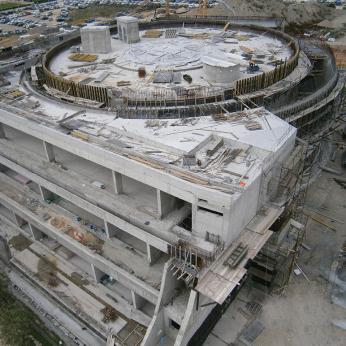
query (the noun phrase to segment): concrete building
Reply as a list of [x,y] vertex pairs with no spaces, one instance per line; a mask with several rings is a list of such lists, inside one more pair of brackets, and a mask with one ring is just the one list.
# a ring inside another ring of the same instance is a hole
[[100,53],[105,54],[111,52],[111,42],[110,31],[108,26],[100,26],[88,25],[80,29],[82,49],[83,53],[93,53],[98,54]]
[[140,40],[139,35],[139,31],[138,18],[133,17],[129,16],[120,16],[122,17],[117,17],[117,25],[119,38],[120,40],[130,44],[131,43],[135,43],[139,41]]
[[233,82],[239,79],[240,75],[240,70],[239,72],[240,65],[233,62],[226,62],[213,57],[204,57],[202,60],[204,69],[209,81],[216,83],[222,83]]
[[[143,345],[160,344],[160,339],[170,340],[166,344],[185,345],[199,328],[211,309],[197,309],[199,305],[215,302],[222,304],[246,273],[243,267],[249,258],[253,258],[272,233],[269,228],[282,212],[282,208],[269,203],[269,196],[262,176],[269,178],[288,157],[294,146],[296,129],[263,109],[252,110],[246,115],[261,127],[255,137],[245,126],[227,122],[217,125],[212,118],[201,119],[198,124],[164,128],[153,136],[152,130],[147,130],[145,120],[125,122],[120,119],[107,126],[112,134],[106,139],[87,132],[87,127],[81,127],[68,135],[64,129],[70,122],[89,121],[90,114],[82,114],[64,122],[63,126],[55,122],[53,114],[46,113],[53,122],[48,126],[33,121],[27,113],[25,117],[3,108],[1,117],[3,134],[0,161],[2,165],[0,200],[3,220],[16,231],[23,233],[34,242],[22,251],[14,249],[12,262],[40,278],[39,259],[42,253],[53,259],[65,283],[71,286],[69,273],[78,272],[90,283],[77,289],[91,291],[112,306],[118,317],[111,325],[114,338],[131,319],[143,329]],[[106,330],[99,311],[94,316],[78,293],[64,292],[74,296],[81,310],[96,322],[100,334]],[[246,244],[249,250],[236,268],[224,264],[240,243]],[[199,141],[184,144],[181,131],[198,132],[199,127],[214,127],[213,133],[201,133]],[[61,290],[42,278],[38,283],[56,295]],[[194,164],[185,165],[182,161],[183,156],[195,158]],[[100,131],[103,125],[95,117],[92,126]],[[171,131],[176,132],[167,143],[160,143]],[[106,187],[101,189],[92,183],[97,180]],[[166,159],[176,161],[169,169]],[[222,274],[215,274],[218,266],[222,267]],[[229,126],[233,135],[226,135]],[[141,137],[135,135],[139,130]]]
[[[178,25],[174,22],[165,25],[153,23],[139,31],[140,40],[128,45],[135,37],[123,28],[132,22],[127,18],[118,20],[119,40],[112,40],[112,53],[102,53],[90,66],[70,60],[70,47],[79,43],[79,37],[54,47],[45,54],[41,65],[36,66],[38,80],[13,72],[0,105],[0,248],[6,249],[6,256],[0,257],[10,263],[12,282],[46,309],[59,326],[58,330],[67,342],[83,345],[202,345],[216,306],[226,306],[249,276],[271,283],[276,267],[268,268],[268,262],[284,241],[296,240],[305,227],[296,219],[299,185],[303,177],[303,164],[315,158],[305,141],[296,137],[312,130],[316,133],[326,130],[336,112],[342,89],[342,82],[326,50],[310,47],[316,68],[328,72],[316,76],[309,73],[313,70],[311,60],[289,35],[267,29],[265,37],[253,28],[224,32],[224,23],[184,23],[184,32],[178,35]],[[242,52],[254,50],[259,44],[264,52],[258,74],[247,73],[248,61]],[[300,88],[311,91],[308,97],[296,99]],[[218,58],[202,60],[211,51],[218,52]],[[82,47],[87,52],[83,37],[87,29],[81,29]],[[146,74],[139,77],[138,68],[145,68]],[[287,253],[292,252],[294,244],[289,243]],[[232,43],[233,53],[224,50]]]

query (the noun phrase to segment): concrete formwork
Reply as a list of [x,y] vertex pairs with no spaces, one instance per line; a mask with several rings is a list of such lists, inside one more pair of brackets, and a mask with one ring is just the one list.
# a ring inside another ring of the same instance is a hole
[[[125,108],[138,107],[145,106],[143,107],[157,108],[163,102],[165,106],[178,106],[177,101],[181,106],[196,105],[202,105],[208,103],[216,103],[231,98],[234,94],[239,95],[244,94],[265,88],[288,76],[297,66],[299,55],[299,45],[292,37],[282,32],[272,29],[251,25],[244,28],[252,30],[268,32],[276,38],[288,42],[293,52],[293,56],[289,60],[280,62],[274,70],[237,81],[235,87],[228,90],[220,90],[220,92],[214,95],[210,95],[207,86],[204,92],[199,93],[203,96],[194,96],[192,99],[187,96],[182,97],[181,100],[171,100],[166,97],[159,103],[156,94],[151,100],[150,95],[145,97],[145,100],[133,99],[127,97],[124,104]],[[45,83],[50,87],[76,97],[80,97],[101,102],[108,106],[111,104],[111,96],[107,88],[85,85],[68,80],[51,72],[49,68],[49,62],[55,55],[65,48],[77,43],[79,39],[74,39],[54,47],[46,53],[43,59],[43,72],[45,76]],[[223,26],[228,22],[225,20],[207,19],[201,20],[195,18],[184,21],[184,25],[200,25]],[[173,19],[168,21],[161,21],[153,23],[140,23],[140,29],[156,28],[164,25],[177,26],[182,25],[182,21],[177,19]],[[235,24],[234,27],[240,29],[245,26]],[[146,117],[151,117],[150,111],[146,113]],[[111,30],[118,30],[114,26]]]

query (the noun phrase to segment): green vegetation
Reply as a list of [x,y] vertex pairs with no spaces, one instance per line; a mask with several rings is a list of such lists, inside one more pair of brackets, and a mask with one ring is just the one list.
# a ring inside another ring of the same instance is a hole
[[29,3],[21,2],[4,2],[0,3],[0,11],[12,9],[16,8],[30,5]]
[[0,338],[3,343],[10,346],[30,346],[38,344],[45,346],[55,346],[59,344],[59,338],[43,326],[43,324],[34,313],[12,295],[11,295],[7,289],[7,282],[4,276],[0,275]]
[[86,8],[82,9],[77,9],[70,11],[70,18],[71,16],[70,24],[83,24],[86,20],[99,17],[106,18],[114,18],[121,12],[127,12],[131,8],[127,5],[114,5],[110,6],[104,5],[105,6],[100,5],[96,6],[90,6]]

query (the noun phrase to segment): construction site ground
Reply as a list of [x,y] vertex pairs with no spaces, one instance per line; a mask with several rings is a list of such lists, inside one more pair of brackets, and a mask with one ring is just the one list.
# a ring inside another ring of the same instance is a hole
[[[302,249],[297,261],[304,274],[296,275],[293,271],[288,285],[282,290],[266,290],[249,279],[243,288],[214,328],[205,343],[207,346],[248,345],[249,336],[253,338],[253,345],[262,346],[269,346],[326,345],[341,346],[345,344],[346,331],[333,325],[334,321],[345,321],[346,310],[340,306],[333,304],[330,289],[331,285],[328,279],[332,262],[337,256],[346,239],[346,190],[335,182],[334,178],[345,179],[346,173],[344,169],[341,176],[326,172],[322,172],[318,178],[312,182],[308,190],[305,209],[332,217],[322,217],[326,224],[332,225],[335,231],[310,218],[307,223],[306,236],[303,243],[308,247]],[[340,159],[343,149],[338,149],[335,162],[329,161],[327,166],[341,172]],[[345,306],[345,292],[342,300]]]

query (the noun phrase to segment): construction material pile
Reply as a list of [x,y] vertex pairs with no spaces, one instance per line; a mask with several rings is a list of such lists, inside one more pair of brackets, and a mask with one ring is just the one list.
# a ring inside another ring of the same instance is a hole
[[99,311],[102,313],[103,313],[103,317],[102,322],[107,323],[113,322],[118,318],[117,311],[113,308],[110,306],[108,305]]
[[49,222],[52,226],[62,231],[78,242],[99,254],[103,253],[102,252],[104,241],[98,238],[91,233],[85,230],[76,227],[69,224],[67,220],[62,217],[56,216],[51,218]]
[[70,60],[80,62],[93,62],[97,60],[97,55],[92,54],[88,54],[76,53],[69,56],[69,58]]
[[59,280],[57,276],[57,265],[55,259],[46,259],[40,258],[37,265],[37,275],[39,279],[47,284],[48,286],[53,287],[57,287],[59,284]]

